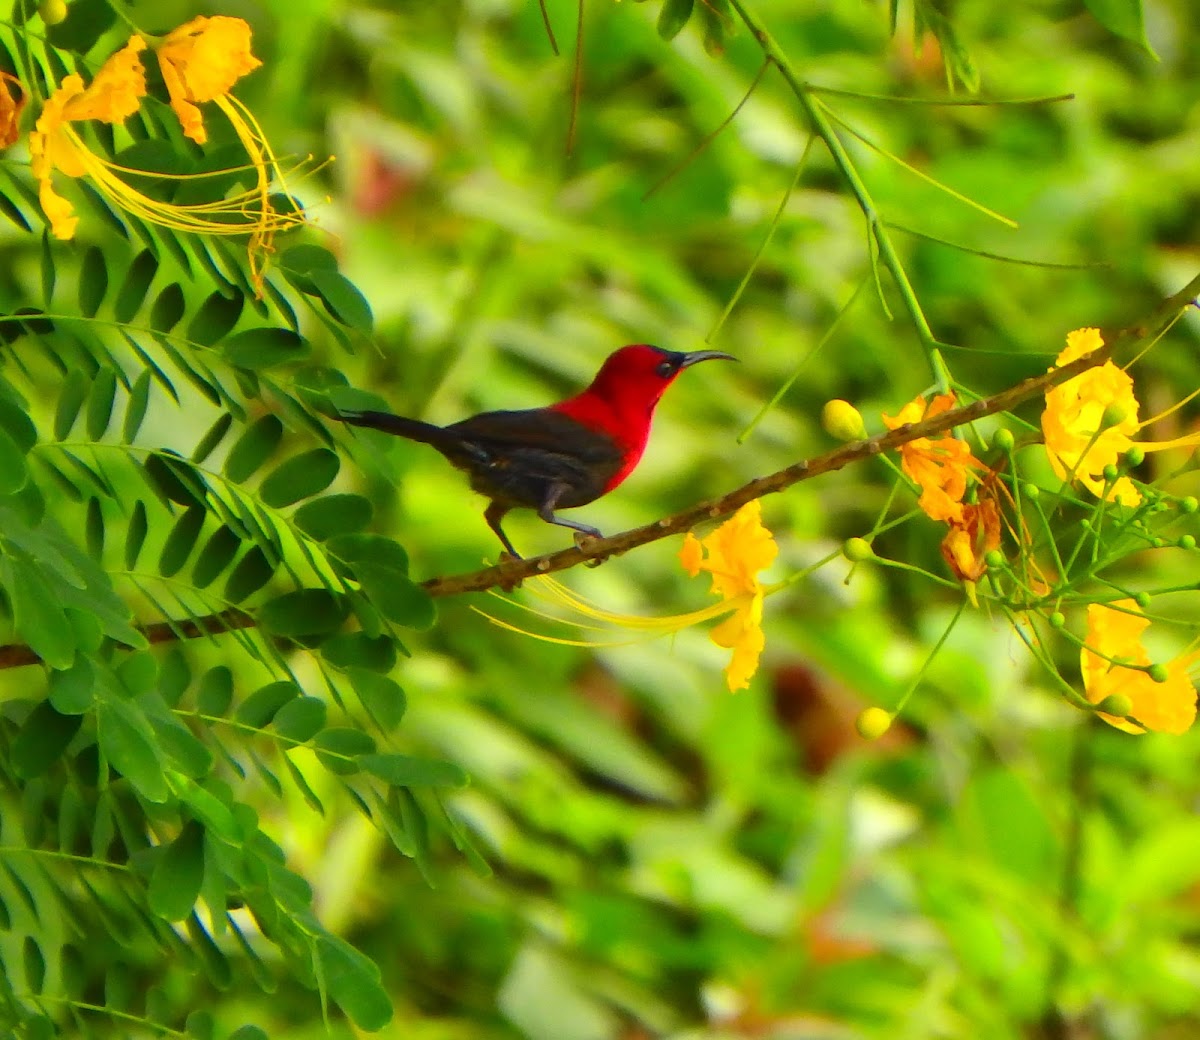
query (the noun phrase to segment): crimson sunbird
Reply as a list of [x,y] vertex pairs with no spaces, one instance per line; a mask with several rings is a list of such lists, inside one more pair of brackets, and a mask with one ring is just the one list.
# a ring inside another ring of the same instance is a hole
[[673,352],[644,343],[621,347],[607,358],[590,385],[578,395],[545,408],[483,412],[445,427],[381,411],[345,411],[337,416],[346,423],[375,429],[430,445],[468,475],[471,487],[491,500],[483,515],[510,555],[520,557],[500,525],[503,518],[512,508],[534,509],[542,520],[597,538],[603,535],[594,527],[558,516],[556,510],[584,506],[617,487],[635,468],[645,449],[656,404],[682,370],[707,359],[737,360],[720,351]]

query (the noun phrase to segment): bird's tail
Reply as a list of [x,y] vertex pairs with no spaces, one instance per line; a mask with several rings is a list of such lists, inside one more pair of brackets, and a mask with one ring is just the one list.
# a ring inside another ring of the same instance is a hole
[[348,424],[376,429],[411,440],[439,447],[454,439],[442,427],[419,420],[381,411],[342,411],[336,417]]

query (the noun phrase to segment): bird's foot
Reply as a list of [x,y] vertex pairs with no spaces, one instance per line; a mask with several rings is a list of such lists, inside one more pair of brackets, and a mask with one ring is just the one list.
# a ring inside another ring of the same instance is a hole
[[[578,549],[586,551],[593,542],[603,539],[603,534],[598,530],[592,529],[588,531],[577,530],[573,536],[575,545]],[[586,560],[584,566],[595,568],[600,565],[603,561],[602,559]]]
[[[503,550],[499,555],[497,565],[502,569],[525,562],[520,555]],[[502,578],[496,585],[505,592],[510,592],[522,585],[523,578],[517,577],[513,578]]]

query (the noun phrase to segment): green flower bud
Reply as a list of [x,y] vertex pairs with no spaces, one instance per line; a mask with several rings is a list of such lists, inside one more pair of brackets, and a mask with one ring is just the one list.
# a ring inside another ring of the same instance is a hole
[[1055,611],[1049,615],[1048,622],[1051,627],[1055,629],[1060,629],[1064,627],[1065,623],[1065,617],[1063,613],[1059,611]]
[[1169,672],[1167,666],[1161,663],[1155,663],[1147,668],[1147,673],[1153,682],[1161,684],[1166,682],[1169,677]]
[[994,435],[991,442],[991,447],[995,450],[1007,453],[1013,450],[1015,443],[1015,439],[1013,433],[1009,430],[1005,428],[997,431]]
[[1125,694],[1117,693],[1108,695],[1097,706],[1097,710],[1106,714],[1123,718],[1129,715],[1133,709],[1131,698]]
[[1115,401],[1109,403],[1103,411],[1100,424],[1103,431],[1120,425],[1131,416],[1131,409],[1127,403]]
[[1128,468],[1134,468],[1142,464],[1145,458],[1145,452],[1141,447],[1134,445],[1125,452],[1124,459],[1124,463]]
[[1030,483],[1022,486],[1022,493],[1031,501],[1035,501],[1039,499],[1040,495],[1040,486]]
[[1180,548],[1187,550],[1191,550],[1196,547],[1197,541],[1193,535],[1188,534],[1180,537],[1177,543]]
[[984,561],[989,569],[998,569],[1003,567],[1006,562],[1004,555],[998,550],[994,549],[988,551],[984,557]]
[[1143,591],[1136,594],[1134,598],[1137,606],[1143,611],[1147,610],[1150,606],[1151,600],[1149,593]]
[[844,544],[842,552],[845,558],[853,563],[859,563],[868,560],[875,555],[871,544],[862,537],[849,538]]
[[1186,514],[1195,514],[1200,507],[1200,503],[1195,496],[1187,496],[1179,501],[1179,509]]

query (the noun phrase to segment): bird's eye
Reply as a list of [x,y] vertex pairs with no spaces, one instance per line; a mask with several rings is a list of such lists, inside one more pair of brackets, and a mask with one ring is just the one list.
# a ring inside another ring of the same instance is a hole
[[658,365],[655,370],[657,375],[662,378],[670,378],[676,371],[676,365],[670,360],[665,360]]

